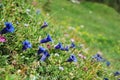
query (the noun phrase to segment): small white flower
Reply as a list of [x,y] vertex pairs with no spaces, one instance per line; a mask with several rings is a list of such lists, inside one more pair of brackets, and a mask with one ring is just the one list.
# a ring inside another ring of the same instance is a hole
[[30,80],[36,80],[36,76],[35,76],[31,74],[30,76]]
[[17,73],[21,73],[21,72],[20,68],[17,72]]
[[56,54],[54,55],[59,57],[59,54],[58,53],[54,53]]
[[30,9],[26,9],[26,12],[30,12]]
[[83,59],[86,59],[86,56],[82,55],[83,54],[78,54],[79,57]]
[[71,41],[72,42],[76,41],[72,38]]
[[59,66],[59,70],[62,70],[63,72],[64,68],[60,66]]
[[1,20],[4,21],[4,19]]
[[28,24],[24,24],[25,27],[28,27],[30,25]]
[[71,0],[72,3],[75,3],[79,4],[81,2],[77,0]]
[[83,48],[84,46],[84,44],[80,44],[80,47]]
[[75,30],[75,28],[71,26],[70,25],[69,30]]
[[18,20],[16,23],[17,24],[19,24]]

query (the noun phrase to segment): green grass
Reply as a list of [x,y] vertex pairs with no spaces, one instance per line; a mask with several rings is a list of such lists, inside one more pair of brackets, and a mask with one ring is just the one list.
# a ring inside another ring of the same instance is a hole
[[[45,3],[47,2],[42,0],[35,2],[24,0],[16,0],[18,1],[12,0],[6,0],[1,2],[0,11],[0,20],[1,18],[0,25],[0,30],[5,27],[3,22],[9,21],[7,22],[12,22],[15,28],[15,32],[13,33],[6,34],[2,35],[5,36],[7,40],[8,41],[4,43],[0,43],[0,80],[12,80],[16,79],[21,80],[33,80],[35,77],[35,80],[91,80],[103,80],[104,76],[112,80],[118,79],[119,77],[120,76],[116,77],[113,76],[113,72],[120,70],[120,64],[119,60],[120,52],[120,42],[119,38],[120,34],[119,33],[120,29],[119,25],[120,15],[114,10],[113,9],[101,4],[93,3],[83,2],[79,4],[74,4],[66,0],[62,1],[58,0],[53,0],[48,4]],[[44,62],[39,61],[40,56],[35,55],[37,54],[38,46],[42,46],[46,48],[47,44],[51,44],[51,50],[47,49],[51,56]],[[71,39],[75,39],[75,43],[78,47],[74,50],[70,48],[70,51],[66,52],[59,50],[54,50],[54,46],[59,42],[62,42],[65,47],[71,43]],[[103,52],[102,56],[112,63],[111,64],[108,68],[105,64],[106,63],[98,62],[92,63],[91,60],[91,56],[97,53],[98,51]],[[25,51],[22,51],[22,42],[27,39],[32,43],[32,48]],[[46,44],[40,44],[39,41],[44,38],[48,34],[50,34],[53,39],[53,41]],[[76,63],[69,63],[65,62],[69,57],[72,53],[76,55],[78,62]],[[40,30],[40,26],[42,25],[44,21],[48,22],[49,26],[44,29]],[[87,57],[87,59],[86,60],[82,59],[78,56],[79,52],[83,52],[81,53]],[[38,14],[36,14],[36,9],[40,9],[42,13]],[[82,44],[86,45],[84,47],[80,47],[78,46]],[[63,71],[59,69],[60,66],[64,68],[64,70]],[[59,57],[54,55],[59,53]],[[30,12],[25,11],[29,8]],[[35,6],[31,5],[34,3],[36,2]],[[28,27],[25,27],[25,24],[28,24]],[[88,70],[84,70],[85,66]],[[81,27],[81,25],[84,25],[84,28]],[[46,14],[49,13],[49,15]],[[19,24],[16,23],[18,22]]]
[[[120,34],[118,34],[120,29],[119,25],[120,25],[119,21],[120,19],[120,15],[113,9],[108,7],[108,6],[100,4],[94,3],[82,2],[79,4],[74,4],[69,1],[65,0],[67,1],[52,0],[54,1],[51,1],[50,6],[50,11],[51,9],[50,16],[51,14],[53,19],[54,18],[57,23],[60,24],[61,24],[61,21],[64,25],[65,23],[65,26],[69,25],[75,27],[79,27],[80,25],[84,25],[85,27],[84,29],[89,32],[96,35],[97,34],[101,34],[108,38],[111,38],[117,40],[115,39],[119,40],[120,38],[117,36],[120,36]],[[114,27],[114,31],[113,29]]]
[[[119,60],[120,52],[119,53],[120,45],[120,37],[117,36],[120,36],[119,31],[120,33],[120,17],[119,13],[117,13],[114,9],[102,4],[86,2],[82,2],[79,4],[75,4],[71,2],[66,0],[67,1],[52,0],[54,1],[51,1],[48,7],[49,10],[50,8],[50,12],[47,12],[45,6],[45,10],[43,6],[43,10],[51,15],[51,20],[54,19],[54,23],[64,26],[65,28],[71,26],[77,30],[77,32],[75,33],[72,31],[69,33],[70,35],[75,34],[78,34],[77,38],[78,37],[79,37],[86,41],[87,45],[92,49],[94,53],[99,50],[103,52],[104,56],[105,54],[106,58],[109,58],[113,63],[117,63],[116,64],[112,64],[115,68],[119,70],[120,68],[119,69],[120,64]],[[45,4],[48,1],[44,1]],[[81,26],[84,26],[84,28],[81,28]],[[41,6],[43,4],[42,2]],[[79,34],[81,33],[82,35]],[[78,31],[77,29],[78,27]]]

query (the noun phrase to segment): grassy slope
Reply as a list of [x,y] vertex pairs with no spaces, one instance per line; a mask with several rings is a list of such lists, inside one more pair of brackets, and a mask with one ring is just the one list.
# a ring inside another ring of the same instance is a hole
[[[101,33],[95,34],[98,32],[100,32],[100,30],[94,31],[94,27],[93,25],[99,26],[98,22],[99,20],[98,15],[101,15],[102,20],[106,20],[104,15],[104,18],[102,14],[104,14],[102,10],[100,4],[85,3],[77,5],[66,1],[61,2],[60,0],[56,0],[52,1],[49,7],[47,7],[49,5],[45,5],[46,7],[47,8],[51,9],[50,16],[43,16],[43,11],[40,15],[36,15],[35,10],[34,8],[23,1],[19,0],[9,2],[9,0],[7,0],[3,2],[4,6],[1,11],[0,19],[4,19],[5,20],[1,20],[0,25],[0,31],[4,26],[4,22],[8,21],[12,22],[15,27],[15,33],[11,34],[9,34],[3,35],[9,40],[5,43],[0,45],[0,57],[1,62],[0,67],[1,71],[0,73],[2,76],[1,75],[0,79],[13,80],[12,77],[15,79],[14,76],[19,75],[20,75],[20,80],[22,79],[25,80],[30,78],[30,77],[35,75],[39,79],[64,79],[62,80],[69,79],[73,79],[77,80],[81,78],[82,79],[84,79],[89,80],[94,78],[98,80],[100,80],[105,77],[109,77],[110,78],[114,76],[109,75],[114,72],[112,71],[119,70],[119,46],[117,41],[118,37],[113,36],[110,38],[106,36],[112,35],[108,33],[114,30],[108,30],[109,28],[105,27],[107,28],[108,31],[103,31],[109,34],[101,35]],[[72,51],[66,52],[61,51],[49,50],[51,56],[48,61],[48,62],[44,63],[40,63],[38,66],[37,60],[38,62],[36,54],[39,45],[43,46],[46,48],[46,44],[40,45],[42,44],[39,44],[39,40],[40,40],[46,36],[46,33],[52,34],[51,35],[54,41],[54,42],[49,44],[53,47],[60,41],[61,42],[65,45],[66,45],[70,44],[70,40],[71,38],[75,39],[75,43],[78,45],[82,43],[83,44],[87,45],[87,47],[91,49],[87,53],[86,51],[86,47],[82,49],[78,48],[73,52],[77,57],[78,59],[78,63],[76,64],[72,63],[70,64],[68,63],[62,64],[63,60],[64,61],[68,58]],[[112,63],[112,64],[110,68],[110,73],[106,71],[106,66],[96,63],[93,65],[91,65],[90,61],[92,54],[95,54],[98,50],[102,51],[106,55],[102,55]],[[33,48],[28,50],[24,52],[21,51],[22,45],[22,41],[26,39],[29,39],[33,46]],[[40,31],[39,29],[45,19],[49,24],[49,27]],[[80,59],[77,55],[82,50],[84,54],[85,55],[87,56],[87,60],[84,60]],[[108,16],[109,13],[109,9],[113,16],[110,17],[114,17],[114,14],[119,16],[113,9],[108,8],[104,10],[108,10],[106,17],[113,19]],[[119,17],[116,17],[114,21],[113,25],[118,25],[119,23],[118,24]],[[98,70],[101,70],[102,77],[98,77],[96,76],[96,72],[98,72]],[[89,69],[86,74],[86,72],[82,70],[84,66],[86,66],[91,69]],[[59,71],[58,69],[59,65],[64,67],[64,71]],[[93,9],[94,14],[96,13],[96,15],[95,15],[89,14],[89,10]],[[92,8],[92,6],[94,6],[101,9],[101,14],[96,8]],[[57,57],[53,55],[56,53],[60,53],[60,57]],[[26,9],[31,9],[30,13],[26,13]],[[25,23],[29,24],[28,28],[24,26]],[[80,25],[85,25],[85,28],[81,28]],[[88,4],[91,5],[91,8],[86,7]],[[16,65],[12,65],[11,63],[13,62],[15,61]],[[40,3],[40,7],[41,6],[45,3]],[[17,71],[22,70],[22,73]],[[114,34],[119,35],[117,32]],[[65,10],[62,10],[63,6]],[[78,11],[78,8],[80,8],[80,11]],[[16,23],[18,20],[19,24]],[[38,8],[39,4],[38,6],[35,6]],[[79,15],[79,17],[77,16],[75,15]],[[80,18],[80,20],[78,19],[76,18]],[[65,4],[68,3],[70,4]],[[19,6],[16,5],[18,4]],[[70,7],[73,6],[75,7]],[[68,27],[71,26],[73,27]]]
[[[62,1],[64,2],[57,0],[51,1],[52,5],[51,3],[51,9],[52,13],[54,13],[57,15],[54,15],[57,21],[58,20],[59,22],[64,21],[68,24],[65,25],[71,25],[75,27],[77,26],[84,25],[85,25],[85,30],[89,31],[90,33],[97,34],[102,34],[106,36],[108,38],[113,37],[113,39],[120,39],[118,36],[120,36],[120,34],[118,34],[118,33],[120,29],[119,24],[120,26],[119,20],[120,22],[120,16],[116,11],[111,8],[108,7],[104,5],[89,3],[74,4],[67,1]],[[91,11],[92,13],[89,12]],[[113,29],[114,27],[114,31]]]
[[[119,70],[120,68],[119,69],[120,64],[119,60],[120,52],[119,53],[120,47],[120,41],[119,43],[120,38],[119,35],[120,37],[119,31],[120,33],[120,15],[113,9],[105,5],[95,3],[81,2],[80,4],[76,4],[72,3],[71,2],[66,0],[64,1],[56,0],[52,0],[47,8],[47,4],[45,8],[51,11],[47,13],[50,13],[51,20],[54,19],[53,22],[53,23],[64,26],[65,28],[65,29],[69,26],[75,27],[77,31],[75,34],[74,31],[73,31],[68,34],[73,35],[71,34],[77,35],[84,40],[85,40],[85,44],[86,42],[88,46],[91,47],[91,52],[94,53],[100,50],[101,51],[103,52],[105,57],[111,61],[113,63],[110,65],[114,66],[115,71],[116,70]],[[84,28],[79,27],[82,25],[84,25]],[[84,35],[80,35],[81,32]],[[44,3],[40,4],[43,5],[43,4]],[[44,2],[45,4],[45,1]],[[44,10],[44,7],[43,8]]]

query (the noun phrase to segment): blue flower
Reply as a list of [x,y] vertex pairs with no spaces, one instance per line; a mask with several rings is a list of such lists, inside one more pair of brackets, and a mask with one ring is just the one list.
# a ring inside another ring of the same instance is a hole
[[69,51],[69,47],[67,45],[64,49],[62,46],[61,50],[65,51]]
[[50,54],[46,51],[45,51],[42,56],[40,60],[41,61],[45,61],[49,56],[50,58]]
[[46,51],[46,49],[41,46],[39,46],[38,55]]
[[22,50],[26,50],[28,48],[32,48],[32,44],[27,40],[26,40],[22,43],[23,45],[23,46]]
[[48,26],[47,22],[43,22],[45,23],[41,26],[41,29],[47,27]]
[[59,42],[55,47],[55,49],[61,49],[62,47],[62,43]]
[[70,46],[70,48],[75,48],[76,47],[74,43],[72,42]]
[[120,74],[120,72],[116,71],[114,74],[114,76],[119,76]]
[[5,26],[7,26],[1,30],[0,34],[11,33],[15,32],[14,31],[14,25],[13,27],[12,23],[8,22],[5,22]]
[[92,58],[96,59],[98,61],[104,61],[104,60],[100,54],[95,54]]
[[52,41],[52,39],[50,35],[47,35],[47,37],[41,40],[40,43],[46,43],[50,41]]
[[110,80],[108,78],[104,78],[104,80]]
[[77,62],[77,59],[75,55],[71,54],[68,60],[66,61],[69,62]]
[[106,61],[106,65],[109,66],[110,66],[110,62],[108,61]]

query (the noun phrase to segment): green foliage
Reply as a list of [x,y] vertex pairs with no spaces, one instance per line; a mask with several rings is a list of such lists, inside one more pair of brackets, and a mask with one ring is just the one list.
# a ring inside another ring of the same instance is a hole
[[[92,62],[91,60],[91,56],[96,53],[99,49],[104,52],[105,58],[111,61],[112,62],[116,61],[117,64],[117,60],[113,60],[113,56],[109,55],[107,58],[107,53],[112,54],[112,53],[116,53],[114,58],[118,59],[117,55],[120,55],[119,48],[120,50],[119,45],[120,41],[115,41],[115,39],[120,39],[117,37],[112,35],[112,37],[113,38],[105,37],[111,35],[111,34],[105,31],[106,35],[96,34],[99,30],[95,32],[92,31],[93,33],[88,32],[92,29],[97,27],[92,27],[93,25],[98,27],[99,23],[92,24],[96,21],[99,16],[99,15],[89,15],[88,12],[90,10],[94,11],[94,14],[99,12],[94,8],[95,6],[99,8],[103,5],[98,6],[100,5],[96,4],[94,5],[91,3],[83,3],[79,8],[80,8],[80,12],[74,8],[78,7],[78,5],[73,5],[72,3],[66,4],[67,1],[63,2],[60,1],[60,3],[55,0],[48,3],[50,5],[46,5],[46,1],[39,3],[42,5],[38,6],[34,6],[26,0],[5,0],[1,2],[0,9],[0,20],[1,18],[0,25],[0,30],[5,27],[3,22],[12,22],[12,23],[15,28],[15,32],[13,33],[4,34],[7,40],[8,41],[4,43],[0,43],[0,80],[15,80],[13,79],[24,80],[66,80],[100,80],[106,77],[111,78],[109,79],[115,80],[114,76],[111,76],[114,70],[119,69],[119,65],[118,67],[116,63],[114,67],[114,65],[111,65],[108,70],[108,68],[105,64],[105,63],[96,62]],[[54,47],[58,42],[62,42],[64,46],[65,46],[71,43],[70,39],[74,39],[77,46],[76,49],[71,49],[70,51],[66,52],[59,50],[55,50]],[[51,55],[49,59],[48,59],[44,62],[39,61],[40,57],[40,56],[37,55],[38,46],[42,46],[46,48],[50,54]],[[32,48],[25,51],[22,51],[22,42],[27,39],[32,43]],[[47,34],[51,35],[54,41],[51,43],[44,44],[40,44],[39,41],[44,38]],[[65,62],[69,57],[71,53],[75,54],[77,56],[78,62],[76,63],[69,63]],[[47,11],[49,11],[45,9],[51,9],[49,15],[46,15],[46,11],[39,14],[36,14],[36,8],[39,8],[37,7],[41,7]],[[79,14],[80,14],[81,21],[81,26],[83,25],[91,27],[91,28],[86,27],[88,28],[85,29],[79,26],[79,21],[80,20],[75,17]],[[44,29],[40,29],[40,27],[43,23],[44,21],[48,22],[49,26],[48,27]],[[79,55],[80,53],[86,56],[86,59],[82,59]],[[51,48],[52,49],[47,49],[47,44],[50,44]],[[103,21],[107,16],[107,19],[110,15],[102,17]],[[86,20],[88,20],[91,19],[91,22],[87,24]],[[107,13],[114,11],[115,10],[110,9]],[[63,11],[59,10],[62,8],[60,6],[62,3]],[[112,27],[107,31],[111,31],[113,29]],[[100,15],[102,16],[105,14],[101,12]],[[116,20],[116,18],[108,21],[112,21]],[[113,13],[114,15],[118,15],[117,13]],[[109,9],[107,6],[104,10],[105,12],[106,8]],[[101,25],[103,26],[102,22],[101,21],[100,27]],[[92,6],[88,8],[88,5]],[[104,28],[105,30],[108,29],[109,28]],[[113,23],[111,23],[112,25],[115,26]],[[64,70],[61,69],[62,66]],[[105,27],[108,24],[106,23]],[[118,23],[118,21],[114,22]],[[58,55],[60,56],[56,56],[56,54]],[[85,44],[82,46],[80,45]],[[113,33],[116,34],[116,32]],[[54,12],[56,11],[57,13]],[[89,46],[89,51],[88,49]]]

